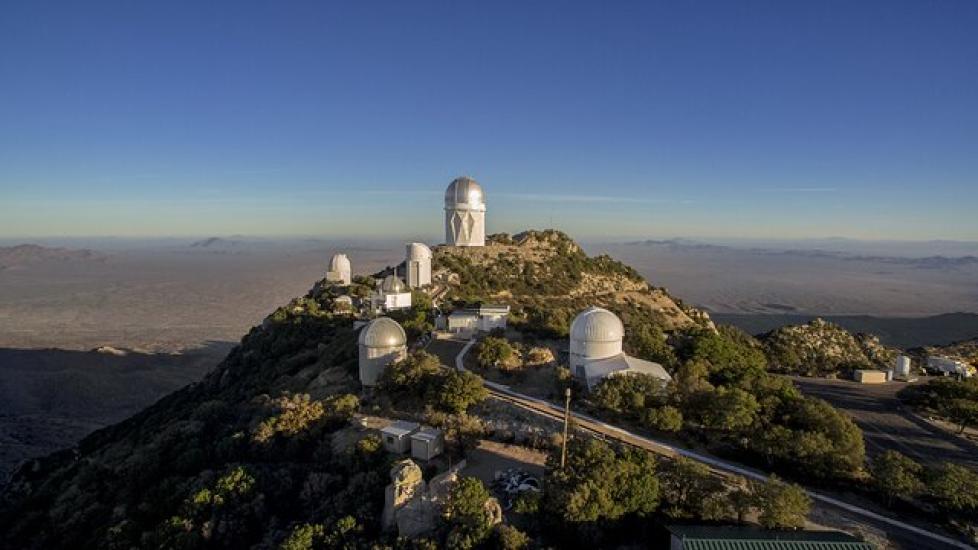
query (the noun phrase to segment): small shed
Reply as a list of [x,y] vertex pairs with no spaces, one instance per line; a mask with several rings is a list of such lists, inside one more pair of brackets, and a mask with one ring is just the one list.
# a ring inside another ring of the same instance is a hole
[[864,384],[881,384],[887,382],[887,374],[885,371],[875,370],[862,369],[854,371],[854,381]]
[[423,427],[410,435],[411,454],[413,458],[426,461],[431,459],[443,453],[444,439],[442,431],[438,429],[430,427]]
[[382,442],[385,449],[390,452],[395,453],[404,453],[412,449],[411,437],[419,428],[419,424],[414,422],[399,420],[389,425],[381,430]]

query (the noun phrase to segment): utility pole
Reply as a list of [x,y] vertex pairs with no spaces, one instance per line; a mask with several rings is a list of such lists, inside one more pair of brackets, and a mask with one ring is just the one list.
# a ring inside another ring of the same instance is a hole
[[565,389],[565,403],[563,435],[562,444],[561,462],[560,466],[563,471],[566,461],[567,447],[569,424],[569,410],[571,395],[571,390],[569,387]]

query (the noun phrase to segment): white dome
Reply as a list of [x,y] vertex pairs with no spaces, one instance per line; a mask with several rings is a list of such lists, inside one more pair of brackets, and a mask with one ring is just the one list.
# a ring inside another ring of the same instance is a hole
[[407,288],[404,282],[398,277],[392,274],[387,276],[382,283],[381,289],[384,294],[394,294],[408,292]]
[[407,244],[407,259],[410,261],[426,260],[432,258],[432,252],[429,247],[422,243],[415,242]]
[[373,320],[364,327],[361,331],[358,340],[359,344],[369,348],[388,348],[406,345],[407,340],[405,332],[399,323],[387,317],[380,317]]
[[467,206],[471,208],[485,209],[485,196],[482,187],[473,179],[469,177],[459,177],[452,181],[446,190],[445,197],[445,204],[446,208],[455,208],[459,206]]
[[576,316],[570,327],[570,339],[585,342],[614,342],[623,340],[624,334],[624,328],[620,319],[613,313],[605,309],[593,306],[586,309]]
[[331,258],[329,266],[329,271],[340,272],[347,272],[351,271],[351,262],[345,254],[334,254]]

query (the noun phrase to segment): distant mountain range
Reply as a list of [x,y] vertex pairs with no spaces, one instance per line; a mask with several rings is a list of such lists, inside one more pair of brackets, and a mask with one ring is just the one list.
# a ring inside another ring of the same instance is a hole
[[786,249],[751,247],[743,248],[699,242],[686,239],[678,239],[630,241],[624,244],[631,246],[653,246],[666,247],[671,251],[737,251],[743,253],[771,256],[788,256],[808,258],[821,258],[848,261],[908,266],[924,269],[951,269],[974,265],[978,265],[978,256],[971,255],[955,256],[935,255],[922,257],[906,256],[861,254],[817,248],[811,249]]
[[0,271],[7,269],[18,268],[33,264],[45,262],[96,261],[102,261],[107,258],[106,254],[87,249],[52,248],[33,244],[23,244],[9,247],[0,247]]

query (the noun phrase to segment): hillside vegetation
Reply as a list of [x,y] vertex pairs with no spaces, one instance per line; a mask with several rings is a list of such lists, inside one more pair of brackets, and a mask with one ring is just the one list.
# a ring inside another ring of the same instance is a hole
[[698,326],[713,327],[707,315],[671,296],[662,288],[653,287],[633,269],[607,256],[588,257],[579,245],[562,232],[547,229],[543,231],[529,231],[512,236],[500,234],[490,236],[484,248],[437,247],[434,251],[434,277],[448,286],[447,299],[462,303],[489,302],[505,302],[513,306],[512,319],[517,326],[549,336],[564,337],[575,314],[590,305],[602,306],[618,313],[627,327],[650,324],[667,331]]
[[854,335],[839,326],[816,318],[807,324],[782,327],[760,336],[770,363],[771,371],[816,376],[847,374],[855,369],[885,368],[891,366],[896,352],[882,346],[877,338],[871,335],[861,334]]

